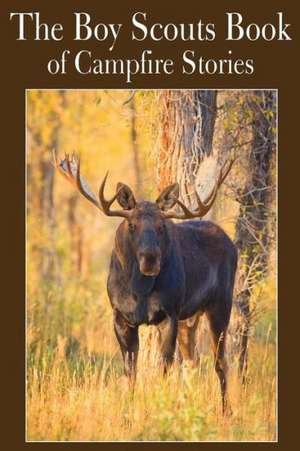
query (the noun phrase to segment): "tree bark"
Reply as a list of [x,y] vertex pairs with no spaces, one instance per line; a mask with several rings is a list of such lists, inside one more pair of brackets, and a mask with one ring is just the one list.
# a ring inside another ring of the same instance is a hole
[[130,129],[131,137],[131,143],[133,158],[133,165],[135,180],[135,191],[138,197],[141,194],[142,190],[141,174],[140,167],[139,156],[139,152],[137,140],[136,115],[136,109],[135,96],[133,96],[129,103],[130,113],[131,125]]
[[270,243],[269,217],[270,213],[269,209],[271,197],[271,166],[275,145],[276,103],[276,95],[274,91],[256,91],[254,96],[250,97],[247,102],[252,112],[252,134],[253,138],[249,161],[249,174],[247,182],[243,190],[239,195],[240,208],[236,228],[236,244],[239,250],[240,260],[239,283],[239,292],[237,302],[242,318],[242,324],[240,328],[241,337],[240,342],[239,371],[242,376],[246,375],[248,354],[248,337],[251,324],[251,318],[250,299],[253,288],[265,275],[267,271]]
[[199,90],[183,90],[177,91],[169,90],[165,90],[161,92],[159,100],[162,104],[161,118],[160,145],[158,152],[157,164],[158,170],[158,188],[160,191],[168,185],[177,181],[180,186],[180,195],[181,199],[188,207],[192,208],[196,207],[195,189],[195,183],[201,162],[205,156],[211,155],[214,128],[217,109],[216,103],[217,97],[217,91]]
[[[197,204],[195,195],[197,174],[204,158],[212,154],[213,136],[217,110],[217,91],[209,90],[163,90],[159,95],[159,101],[162,106],[160,118],[160,144],[157,157],[158,181],[158,188],[160,192],[171,183],[178,182],[180,187],[180,199],[191,209],[195,208]],[[191,361],[195,360],[196,338],[200,314],[196,314],[193,318],[180,322],[178,330],[178,340],[182,356]]]

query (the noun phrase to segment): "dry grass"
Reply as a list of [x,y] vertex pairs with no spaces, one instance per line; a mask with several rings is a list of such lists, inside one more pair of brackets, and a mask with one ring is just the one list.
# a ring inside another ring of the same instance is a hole
[[[234,415],[228,419],[222,416],[218,381],[214,371],[211,353],[203,350],[199,366],[195,368],[175,364],[168,377],[164,379],[157,365],[157,350],[155,339],[149,344],[149,328],[141,327],[141,347],[137,383],[134,393],[129,390],[122,369],[120,354],[113,335],[110,310],[106,298],[102,308],[95,306],[92,294],[83,287],[73,288],[69,295],[69,304],[59,299],[58,293],[53,290],[48,300],[47,319],[42,330],[34,330],[33,326],[28,328],[27,341],[28,347],[27,382],[27,439],[56,441],[101,440],[156,440],[160,441],[171,440],[204,441],[247,440],[276,440],[276,420],[275,407],[276,381],[274,313],[274,291],[269,284],[264,287],[262,295],[265,306],[264,314],[259,318],[250,340],[250,353],[248,383],[243,388],[237,377],[237,359],[233,352],[232,337],[229,341],[230,397]],[[62,304],[64,309],[64,335],[52,333],[59,327],[59,309]],[[86,302],[86,308],[82,318],[77,309]],[[37,303],[29,304],[39,319]],[[73,309],[74,318],[67,316],[67,311]],[[52,305],[55,298],[58,305]]]

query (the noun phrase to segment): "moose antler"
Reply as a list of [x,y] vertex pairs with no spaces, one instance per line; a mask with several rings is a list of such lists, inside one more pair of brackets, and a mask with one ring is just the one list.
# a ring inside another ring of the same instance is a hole
[[196,217],[200,218],[206,215],[212,206],[215,200],[220,186],[224,181],[228,174],[236,158],[232,158],[226,161],[221,168],[215,184],[213,188],[207,197],[202,202],[196,190],[195,192],[197,203],[198,208],[194,211],[190,211],[178,198],[175,203],[180,206],[183,212],[179,213],[175,211],[164,212],[164,216],[167,218],[180,219],[191,219]]
[[69,181],[79,192],[102,212],[108,216],[113,216],[127,218],[129,217],[129,212],[122,210],[110,210],[111,206],[116,199],[119,193],[119,189],[111,199],[107,200],[104,195],[104,190],[108,175],[108,171],[106,174],[99,188],[99,201],[90,189],[86,181],[82,177],[80,171],[80,158],[72,152],[71,156],[66,153],[64,159],[59,162],[58,161],[55,150],[53,150],[53,165],[65,179]]
[[119,193],[122,188],[118,189],[116,193],[111,199],[107,200],[105,198],[104,194],[104,190],[108,175],[108,172],[107,172],[100,186],[99,191],[99,199],[103,213],[108,216],[116,216],[126,218],[128,219],[130,215],[129,216],[129,211],[121,210],[110,210],[110,208],[113,203],[116,199]]

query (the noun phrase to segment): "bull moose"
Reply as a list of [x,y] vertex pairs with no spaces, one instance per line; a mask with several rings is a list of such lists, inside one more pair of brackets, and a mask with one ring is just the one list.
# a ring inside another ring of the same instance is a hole
[[[97,207],[105,215],[123,218],[116,231],[114,248],[112,252],[107,285],[108,294],[113,311],[114,329],[123,357],[125,373],[131,381],[135,380],[139,343],[139,325],[158,325],[163,366],[165,373],[174,359],[178,325],[178,321],[188,319],[196,313],[206,313],[212,335],[215,360],[215,369],[220,381],[223,411],[228,411],[225,347],[226,333],[230,319],[235,275],[237,263],[237,253],[235,245],[220,227],[211,222],[200,219],[210,210],[216,198],[218,190],[231,168],[234,159],[225,162],[220,171],[213,188],[203,202],[196,192],[197,206],[195,211],[189,210],[179,199],[179,185],[175,183],[163,190],[155,202],[143,201],[136,201],[132,190],[125,184],[119,183],[113,198],[106,200],[104,193],[108,172],[104,178],[100,186],[98,199],[81,176],[79,157],[67,155],[59,163],[54,152],[54,164],[61,174],[78,189],[80,193]],[[120,205],[120,209],[110,209],[115,201]],[[187,220],[182,222],[174,223],[172,219]]]

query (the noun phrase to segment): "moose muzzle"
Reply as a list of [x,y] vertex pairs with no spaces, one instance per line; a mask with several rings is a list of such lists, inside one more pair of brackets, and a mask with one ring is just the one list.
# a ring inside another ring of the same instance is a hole
[[159,251],[143,252],[139,253],[139,259],[138,257],[139,264],[139,268],[141,273],[147,276],[156,276],[159,274],[161,265],[161,260],[160,251],[158,250]]
[[156,276],[159,274],[161,267],[161,251],[159,246],[158,239],[156,232],[151,228],[147,228],[143,230],[140,236],[139,243],[137,250],[137,258],[139,266],[140,272],[146,276]]

